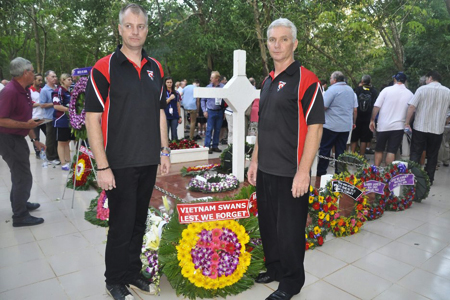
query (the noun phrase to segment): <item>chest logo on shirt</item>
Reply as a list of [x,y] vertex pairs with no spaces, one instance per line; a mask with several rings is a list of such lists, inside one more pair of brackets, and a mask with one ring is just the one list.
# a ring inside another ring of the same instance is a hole
[[281,90],[286,84],[286,82],[280,81],[279,80],[277,92]]
[[154,81],[154,76],[153,71],[151,71],[147,70],[148,75],[152,81],[153,79]]

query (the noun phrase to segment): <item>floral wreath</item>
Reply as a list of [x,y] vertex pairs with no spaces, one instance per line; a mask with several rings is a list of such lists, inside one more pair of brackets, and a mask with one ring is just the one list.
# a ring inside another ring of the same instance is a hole
[[109,219],[109,212],[108,199],[105,190],[102,190],[98,199],[97,206],[97,219],[104,221],[108,221]]
[[85,220],[89,222],[94,225],[104,227],[108,227],[109,211],[106,194],[104,190],[103,191],[99,191],[98,195],[95,198],[91,200],[89,207],[85,213]]
[[89,186],[94,184],[95,179],[95,175],[92,171],[93,167],[90,160],[89,156],[84,153],[79,153],[77,164],[75,163],[76,159],[76,154],[73,158],[72,171],[72,175],[65,185],[69,188],[73,188],[73,183],[75,179],[75,190],[88,190]]
[[220,168],[220,164],[209,164],[207,165],[202,165],[191,167],[187,167],[189,168],[183,167],[181,170],[181,174],[183,177],[188,176],[194,176],[201,175],[207,171],[212,170],[219,168]]
[[427,198],[429,194],[431,186],[431,183],[428,175],[421,165],[413,161],[407,160],[401,160],[407,163],[409,169],[415,176],[416,189],[414,195],[414,201],[419,203]]
[[175,140],[169,143],[169,147],[171,150],[190,149],[196,148],[200,148],[200,147],[195,141],[186,139],[182,139],[178,141],[175,141]]
[[335,204],[330,196],[325,197],[319,194],[319,191],[310,186],[310,191],[308,213],[312,220],[312,224],[308,225],[305,230],[305,235],[306,241],[305,250],[314,249],[317,245],[322,246],[325,238],[331,227],[330,220],[333,220],[335,214],[337,213],[338,209],[337,205]]
[[[361,165],[365,165],[369,162],[365,158],[357,153],[353,152],[345,152],[340,155],[339,154],[338,160],[341,160],[349,163]],[[343,163],[341,163],[340,165],[339,163],[340,170],[338,170],[338,173],[345,172],[349,172],[347,164]]]
[[166,213],[162,213],[151,206],[148,211],[145,234],[143,238],[143,244],[140,259],[141,257],[142,267],[141,272],[144,277],[147,278],[150,284],[150,294],[159,294],[160,290],[160,278],[161,274],[158,261],[158,252],[161,238],[161,234],[163,227],[169,220],[169,215]]
[[[85,109],[85,92],[87,84],[88,78],[86,77],[81,77],[76,83],[72,92],[70,101],[69,106],[69,118],[73,133],[77,139],[87,140],[87,133],[85,125],[85,118],[86,114]],[[79,111],[81,107],[81,112]]]
[[196,191],[200,191],[204,193],[215,193],[227,191],[236,189],[239,185],[239,181],[234,175],[230,174],[227,175],[223,174],[213,174],[209,172],[191,179],[188,185],[189,190]]
[[[415,196],[416,189],[415,185],[403,186],[403,196],[398,197],[392,192],[390,193],[388,198],[386,202],[386,210],[391,211],[402,211],[409,208],[411,206]],[[385,172],[383,176],[388,186],[391,179],[396,176],[400,174],[412,174],[412,172],[407,168],[405,164],[400,163],[396,164],[391,164],[385,168]]]
[[366,166],[360,169],[356,175],[363,183],[370,180],[381,182],[385,185],[384,190],[384,194],[375,193],[375,198],[374,202],[370,204],[367,216],[366,216],[368,220],[374,220],[380,218],[384,213],[386,204],[386,200],[389,196],[391,192],[388,185],[386,183],[377,166],[372,165],[370,166]]
[[178,214],[176,210],[171,219],[163,232],[160,245],[159,258],[160,268],[166,276],[178,295],[182,295],[190,299],[224,297],[238,294],[250,288],[253,284],[255,278],[264,266],[262,245],[251,242],[260,240],[258,218],[252,215],[245,219],[208,222],[203,223],[179,224],[178,219]]
[[[331,230],[334,235],[338,237],[352,235],[360,231],[360,230],[367,218],[366,217],[370,208],[367,202],[367,197],[362,193],[355,201],[354,207],[352,213],[349,217],[340,216],[340,210],[334,214],[334,218],[330,222]],[[330,202],[337,207],[337,201],[341,196],[341,192],[332,192],[332,182],[337,180],[349,183],[364,192],[365,189],[361,180],[348,172],[342,172],[342,173],[334,175],[332,180],[327,184],[326,188],[323,192],[323,196],[326,200],[330,196]]]

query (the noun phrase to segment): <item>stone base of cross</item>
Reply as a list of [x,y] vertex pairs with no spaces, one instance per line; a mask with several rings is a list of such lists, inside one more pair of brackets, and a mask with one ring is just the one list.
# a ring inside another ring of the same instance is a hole
[[223,98],[231,109],[233,110],[233,150],[232,173],[237,177],[240,182],[244,181],[245,145],[245,111],[251,104],[255,98],[259,98],[260,90],[256,90],[250,83],[246,75],[246,51],[242,50],[234,50],[234,59],[233,76],[222,89],[212,88],[201,88],[199,87],[194,89],[194,97],[199,98]]

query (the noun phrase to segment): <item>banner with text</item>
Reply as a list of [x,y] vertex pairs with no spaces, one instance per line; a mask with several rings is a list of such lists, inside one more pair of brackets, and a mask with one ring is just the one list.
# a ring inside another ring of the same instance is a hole
[[94,156],[91,150],[87,149],[85,146],[81,146],[80,148],[80,152],[81,152],[87,155],[92,158],[94,158]]
[[391,191],[395,189],[397,187],[403,185],[414,185],[414,174],[401,174],[392,178],[389,182],[389,188]]
[[360,190],[355,186],[347,182],[343,181],[336,180],[332,182],[332,192],[338,192],[343,193],[349,196],[355,200],[362,194],[362,191]]
[[381,182],[374,180],[370,180],[363,183],[366,190],[364,193],[367,194],[371,193],[375,193],[383,195],[384,193],[385,184],[382,182]]
[[222,201],[202,203],[182,204],[177,204],[177,209],[179,217],[179,223],[184,224],[198,222],[205,222],[236,219],[247,218],[250,216],[249,211],[249,199],[241,200]]

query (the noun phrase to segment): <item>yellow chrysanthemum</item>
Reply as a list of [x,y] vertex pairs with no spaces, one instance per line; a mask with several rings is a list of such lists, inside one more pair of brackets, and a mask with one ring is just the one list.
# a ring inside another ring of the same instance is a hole
[[318,216],[321,220],[322,219],[325,217],[325,213],[321,211],[322,212],[319,212]]
[[76,170],[76,180],[79,181],[82,179],[85,169],[86,163],[84,159],[79,159]]
[[310,205],[312,202],[313,204],[314,198],[313,196],[309,196],[309,201]]
[[341,227],[340,230],[342,233],[345,232],[345,227]]
[[310,190],[309,188],[310,192],[313,192],[313,187],[314,186],[310,185]]
[[316,226],[314,228],[314,234],[316,235],[321,233],[321,231],[320,227]]
[[336,224],[336,221],[334,220],[330,222],[330,225],[333,226]]
[[319,198],[319,203],[323,203],[324,199],[324,197],[323,196],[319,196],[318,200]]
[[360,230],[359,229],[356,225],[354,228],[354,232],[356,233]]
[[328,214],[327,213],[325,218],[327,222],[328,221],[330,220],[330,215]]

